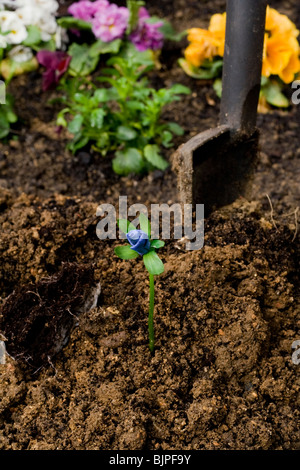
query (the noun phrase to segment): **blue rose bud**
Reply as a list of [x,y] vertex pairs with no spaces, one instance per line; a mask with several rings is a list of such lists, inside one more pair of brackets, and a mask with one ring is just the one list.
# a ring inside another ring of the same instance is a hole
[[131,249],[135,251],[142,256],[146,254],[150,251],[150,242],[149,238],[147,234],[141,230],[131,230],[131,231],[127,233],[127,239],[131,245]]

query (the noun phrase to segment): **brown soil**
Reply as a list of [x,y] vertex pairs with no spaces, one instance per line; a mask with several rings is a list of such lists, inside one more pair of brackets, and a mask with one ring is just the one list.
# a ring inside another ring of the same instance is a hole
[[[292,363],[292,343],[300,338],[299,279],[299,130],[300,106],[259,116],[262,152],[254,184],[253,201],[241,200],[212,214],[205,222],[205,245],[201,251],[187,252],[183,243],[170,240],[161,252],[166,270],[156,281],[156,302],[155,313],[156,353],[151,357],[147,342],[148,281],[142,261],[122,262],[113,255],[113,248],[118,242],[98,240],[96,236],[96,207],[102,203],[118,204],[118,195],[128,195],[128,203],[141,202],[147,204],[178,201],[176,178],[171,169],[142,177],[120,178],[112,173],[110,159],[101,159],[91,152],[81,152],[75,158],[65,150],[66,136],[55,132],[53,108],[47,104],[49,96],[40,92],[41,79],[39,73],[14,80],[12,84],[22,122],[18,129],[19,139],[0,145],[0,221],[1,225],[0,264],[0,329],[5,338],[9,356],[5,365],[0,365],[0,450],[67,449],[195,450],[200,449],[300,449],[300,393],[299,366]],[[167,44],[161,56],[162,68],[151,76],[154,85],[187,84],[194,93],[166,110],[165,116],[182,124],[187,134],[177,139],[176,147],[196,133],[218,124],[219,102],[209,82],[204,84],[186,77],[176,64],[183,45]],[[166,0],[159,9],[160,2],[151,2],[153,12],[169,18],[178,30],[199,25],[206,27],[210,14],[225,9],[225,1]],[[296,0],[269,2],[300,24],[300,10]],[[88,310],[85,300],[94,298],[94,288],[100,280],[101,290],[98,306]]]

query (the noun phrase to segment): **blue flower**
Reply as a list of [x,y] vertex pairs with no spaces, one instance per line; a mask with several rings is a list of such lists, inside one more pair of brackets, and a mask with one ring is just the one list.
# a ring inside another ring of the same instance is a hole
[[131,249],[135,251],[142,256],[146,254],[150,251],[150,241],[148,236],[144,231],[140,230],[132,230],[126,234],[127,238],[131,246]]

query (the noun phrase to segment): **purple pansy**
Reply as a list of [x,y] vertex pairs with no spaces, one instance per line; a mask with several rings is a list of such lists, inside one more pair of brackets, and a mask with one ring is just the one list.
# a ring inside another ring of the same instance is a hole
[[137,27],[131,34],[129,38],[139,51],[144,51],[148,49],[155,50],[161,49],[163,45],[163,41],[164,37],[162,32],[158,29],[163,25],[163,22],[149,23],[148,20],[151,17],[145,7],[141,7],[139,11],[139,19]]
[[61,78],[67,70],[72,57],[66,53],[61,51],[57,51],[53,52],[48,50],[42,50],[37,53],[37,59],[40,64],[46,68],[46,70],[43,74],[43,91],[46,91],[50,89],[55,87],[59,82]]
[[142,256],[146,254],[150,251],[150,242],[149,238],[147,234],[141,230],[132,230],[126,234],[127,238],[131,246],[131,249],[135,251]]
[[73,17],[89,22],[91,22],[95,14],[99,12],[109,6],[109,2],[106,0],[97,0],[93,2],[86,0],[82,0],[69,6],[68,11]]
[[125,7],[119,7],[114,4],[109,4],[106,8],[96,13],[92,21],[92,29],[95,36],[100,39],[104,42],[109,42],[115,39],[121,38],[125,32],[128,26],[128,22],[130,14],[128,9]]

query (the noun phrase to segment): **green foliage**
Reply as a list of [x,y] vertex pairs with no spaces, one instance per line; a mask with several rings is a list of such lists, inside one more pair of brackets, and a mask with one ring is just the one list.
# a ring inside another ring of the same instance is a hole
[[149,253],[145,254],[143,257],[144,264],[149,274],[154,275],[158,275],[163,273],[164,271],[164,267],[163,263],[153,248]]
[[129,11],[130,16],[129,17],[129,21],[127,30],[127,34],[130,34],[136,27],[138,22],[139,14],[139,9],[146,4],[145,3],[145,2],[141,0],[127,0],[127,7]]
[[66,17],[62,17],[57,19],[57,21],[58,25],[65,29],[84,30],[91,31],[92,29],[92,24],[83,20],[76,18],[72,16],[68,16]]
[[89,75],[94,72],[99,62],[101,54],[117,54],[121,46],[121,40],[117,39],[108,43],[106,43],[100,40],[94,42],[91,46],[87,44],[82,44],[72,43],[68,50],[68,54],[72,57],[69,68],[69,74],[75,77],[79,76],[84,77]]
[[[261,83],[261,87],[260,96],[265,98],[266,101],[269,105],[280,108],[288,108],[290,105],[290,103],[286,96],[282,93],[283,84],[276,79],[275,78],[271,79],[262,76]],[[222,79],[218,77],[214,82],[213,86],[216,93],[219,98],[223,97],[222,96]]]
[[6,104],[1,104],[0,107],[0,139],[2,139],[8,136],[11,130],[11,124],[15,123],[18,119],[17,116],[14,111],[13,106],[13,98],[10,94],[6,94]]
[[[57,124],[67,127],[73,138],[69,145],[69,149],[74,153],[79,149],[89,144],[97,151],[104,156],[108,153],[114,153],[113,168],[116,173],[120,175],[150,171],[156,168],[163,170],[167,169],[168,164],[160,154],[161,145],[166,148],[171,147],[174,135],[182,135],[184,131],[177,123],[169,122],[163,122],[161,118],[164,107],[169,104],[180,99],[180,95],[190,93],[189,89],[181,85],[175,85],[167,89],[156,90],[150,86],[146,75],[154,66],[154,60],[151,51],[137,52],[134,47],[129,46],[107,60],[106,65],[101,71],[101,76],[96,80],[104,86],[99,88],[81,76],[91,72],[95,64],[94,59],[98,60],[95,46],[91,54],[91,49],[84,45],[72,44],[71,72],[80,75],[82,78],[66,78],[60,87],[64,94],[62,100],[65,105],[64,109],[58,114]],[[99,41],[97,50],[100,55],[102,46]],[[109,43],[117,52],[118,44]]]
[[195,67],[187,61],[181,57],[178,62],[187,75],[193,78],[201,80],[208,80],[213,79],[221,75],[223,64],[223,60],[219,59],[209,60],[204,61],[201,67]]
[[272,79],[268,79],[263,76],[261,86],[261,95],[265,97],[267,103],[273,106],[281,108],[287,108],[291,105],[289,101],[282,91],[282,83],[278,82],[278,80]]

